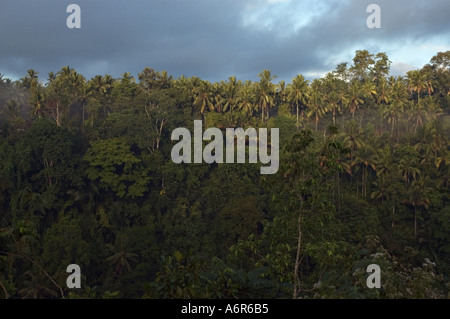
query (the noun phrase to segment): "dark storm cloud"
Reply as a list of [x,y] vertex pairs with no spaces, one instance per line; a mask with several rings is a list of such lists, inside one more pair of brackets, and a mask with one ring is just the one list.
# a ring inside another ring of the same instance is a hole
[[[449,46],[450,31],[447,15],[450,8],[449,0],[417,1],[386,0],[368,1],[306,1],[302,8],[302,1],[290,0],[161,0],[157,1],[79,0],[68,1],[46,0],[0,0],[0,72],[19,77],[24,75],[27,69],[32,68],[40,72],[40,78],[45,79],[49,71],[58,71],[62,66],[69,65],[89,78],[97,74],[111,74],[118,78],[124,71],[136,75],[146,66],[159,70],[166,70],[175,77],[196,75],[212,81],[224,79],[233,74],[242,79],[256,79],[259,72],[264,69],[269,69],[281,79],[288,81],[300,72],[308,76],[333,69],[337,63],[351,61],[356,49],[367,49],[373,53],[384,51],[391,57],[407,46],[414,48],[426,44],[433,39],[445,47]],[[366,6],[374,2],[380,5],[382,12],[382,29],[368,29],[366,25]],[[71,2],[81,6],[81,29],[67,29],[66,24],[66,8]],[[411,62],[398,55],[404,66]],[[301,25],[302,18],[309,22]],[[420,55],[419,50],[409,53]]]

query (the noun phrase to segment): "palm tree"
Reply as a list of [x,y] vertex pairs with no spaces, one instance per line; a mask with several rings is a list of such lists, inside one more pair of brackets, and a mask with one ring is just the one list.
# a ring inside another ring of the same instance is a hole
[[136,254],[127,252],[122,248],[121,250],[106,259],[106,260],[110,265],[115,267],[115,271],[118,276],[122,275],[125,271],[130,271],[131,269],[131,263],[137,263],[138,261],[138,255]]
[[408,81],[408,89],[410,93],[415,92],[417,93],[417,102],[419,102],[421,92],[428,87],[428,84],[423,73],[419,70],[414,70],[407,72]]
[[57,72],[57,76],[69,77],[72,71],[74,71],[68,66],[64,66],[66,67],[62,67],[60,71]]
[[48,73],[48,83],[47,81],[46,85],[52,84],[55,79],[56,79],[56,75],[55,73],[51,71],[51,72]]
[[33,107],[33,115],[37,115],[39,119],[40,118],[42,117],[42,109],[44,105],[44,101],[45,101],[44,95],[40,90],[36,90],[32,95],[30,101]]
[[181,76],[174,80],[174,87],[182,91],[189,92],[190,92],[191,80],[191,79],[186,77],[185,75],[181,75]]
[[389,94],[389,87],[390,87],[388,83],[384,77],[382,77],[379,82],[377,92],[376,91],[377,97],[377,104],[383,104],[381,103],[388,104],[389,102],[388,96]]
[[355,152],[355,157],[352,162],[352,167],[362,167],[362,174],[361,193],[363,196],[367,196],[367,186],[368,172],[368,168],[372,168],[375,172],[376,166],[374,161],[375,149],[370,145],[363,145]]
[[414,119],[415,117],[414,133],[416,132],[418,127],[424,124],[424,119],[426,116],[427,111],[425,107],[425,103],[423,103],[423,99],[422,101],[415,103],[412,100],[410,104],[411,108],[410,109],[411,115]]
[[320,79],[315,79],[311,84],[311,88],[307,105],[307,116],[309,117],[314,116],[315,122],[315,129],[317,132],[319,119],[326,114],[326,108],[324,105],[324,101],[322,93],[319,91],[321,83]]
[[330,91],[326,96],[326,102],[328,103],[327,108],[327,110],[332,112],[333,120],[333,124],[336,125],[336,114],[341,111],[341,105],[342,99],[336,91]]
[[114,86],[114,80],[111,75],[107,75],[103,76],[99,75],[94,76],[96,77],[90,79],[87,84],[86,93],[89,98],[87,101],[88,103],[87,108],[92,110],[88,110],[93,118],[97,118],[103,120],[107,118],[111,110],[109,106],[111,105],[110,96]]
[[399,164],[398,167],[402,176],[405,181],[406,186],[411,183],[411,181],[416,179],[417,176],[420,176],[420,173],[419,164],[416,157],[412,156],[405,156],[399,160]]
[[428,162],[432,162],[434,155],[434,151],[435,147],[433,146],[435,138],[433,135],[432,125],[424,125],[418,129],[417,135],[418,141],[414,146],[414,147],[419,153],[421,157],[421,165]]
[[[368,98],[376,97],[377,93],[377,89],[375,84],[371,81],[368,81],[364,82],[361,88],[362,95]],[[383,78],[380,79],[384,79],[384,76]]]
[[365,146],[365,144],[361,138],[361,135],[362,131],[354,120],[353,120],[349,122],[347,126],[348,130],[345,137],[343,142],[345,146],[349,148],[350,150],[350,160],[353,161],[353,157],[355,153],[356,150],[364,146]]
[[221,94],[222,90],[220,84],[216,82],[213,86],[213,92],[214,90],[213,97],[214,103],[214,108],[218,113],[222,113],[223,109],[224,109],[223,105],[225,101]]
[[309,93],[308,81],[304,79],[303,75],[298,75],[292,79],[292,83],[288,85],[288,100],[290,104],[296,107],[296,112],[297,120],[296,124],[298,127],[299,121],[299,106],[307,104],[307,100]]
[[383,175],[387,177],[393,172],[393,161],[390,147],[387,145],[382,149],[378,150],[375,156],[374,162],[375,164],[376,173],[377,177],[383,176]]
[[229,110],[232,114],[233,111],[237,106],[239,102],[239,91],[242,86],[242,85],[241,81],[237,81],[236,77],[234,76],[230,76],[225,84],[225,102],[223,110],[225,112]]
[[287,101],[287,97],[288,93],[287,86],[285,81],[279,81],[277,85],[276,85],[278,101],[281,103],[285,103]]
[[383,175],[378,178],[372,183],[375,187],[375,189],[371,194],[371,199],[381,200],[382,204],[385,200],[389,200],[391,198],[391,194],[389,188],[388,179],[389,178],[384,175]]
[[255,98],[256,104],[261,111],[261,118],[264,123],[265,114],[267,119],[269,119],[269,112],[270,108],[274,106],[274,101],[275,85],[271,81],[277,76],[272,76],[270,70],[264,70],[257,75],[260,77],[260,81],[256,85]]
[[212,99],[211,92],[209,86],[210,86],[209,82],[204,81],[200,80],[200,81],[192,90],[192,91],[194,95],[194,100],[193,104],[194,108],[202,114],[208,109],[210,111],[214,111],[215,109],[213,102],[212,104]]
[[156,74],[156,76],[158,80],[158,85],[160,89],[166,89],[171,87],[173,82],[173,78],[171,75],[170,76],[166,70],[164,70],[160,72],[158,71]]
[[23,299],[42,299],[55,298],[59,295],[56,291],[48,287],[45,283],[45,279],[43,276],[35,275],[35,273],[29,270],[24,273],[24,276],[28,278],[23,283],[27,286],[19,290],[18,293]]
[[396,77],[391,75],[391,76],[388,77],[388,82],[389,86],[391,86],[397,81],[404,81],[404,78],[402,76],[398,76],[396,79]]
[[110,256],[106,258],[106,262],[108,262],[110,266],[113,266],[117,275],[118,276],[122,275],[125,271],[130,271],[132,263],[138,263],[139,257],[137,254],[129,252],[127,248],[128,242],[128,237],[122,233],[116,237],[115,247],[111,245],[108,245],[109,249],[116,252]]
[[392,184],[392,180],[389,176],[385,175],[380,175],[372,184],[374,187],[374,191],[370,194],[371,199],[379,200],[383,203],[387,201],[391,203],[388,205],[392,205],[392,218],[391,227],[394,228],[396,219],[395,216],[396,201],[395,201],[394,197],[396,193],[395,189],[395,185]]
[[[380,115],[380,134],[384,133],[383,132],[383,128],[384,112],[386,108],[386,105],[389,104],[390,81],[389,84],[386,79],[387,78],[381,77],[378,83],[376,104],[377,103],[378,104],[378,108],[377,110]],[[394,81],[395,83],[395,79],[394,77]]]
[[383,114],[385,118],[388,118],[388,121],[391,125],[391,136],[393,136],[394,128],[404,110],[404,108],[407,102],[406,92],[404,84],[400,81],[396,81],[390,89],[388,99],[391,102],[385,106]]
[[434,90],[433,82],[435,82],[429,78],[430,76],[429,74],[428,76],[428,80],[426,80],[426,88],[428,93],[428,97],[429,95],[431,98],[431,94],[435,91]]
[[364,99],[363,101],[360,97],[361,91],[361,87],[359,83],[360,82],[354,81],[350,87],[349,90],[348,98],[349,106],[349,110],[352,115],[352,118],[354,118],[355,111],[359,108],[359,105],[364,104]]
[[252,85],[249,81],[246,81],[243,87],[239,92],[239,102],[238,107],[241,112],[247,117],[251,117],[253,114],[257,109],[256,105],[253,103],[253,99],[254,95],[252,93],[253,90]]
[[420,176],[419,179],[415,180],[411,183],[411,186],[408,191],[408,198],[403,201],[403,204],[412,206],[414,209],[414,238],[417,238],[418,228],[418,223],[417,218],[418,208],[422,207],[428,209],[431,202],[430,195],[434,188],[428,186],[430,181],[429,177],[427,176],[424,177]]

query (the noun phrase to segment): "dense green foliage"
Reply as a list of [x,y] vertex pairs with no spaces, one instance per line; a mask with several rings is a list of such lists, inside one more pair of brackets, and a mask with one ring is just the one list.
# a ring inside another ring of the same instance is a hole
[[[393,298],[448,298],[450,285],[450,52],[439,52],[423,69],[410,71],[404,78],[389,76],[390,61],[385,53],[373,54],[357,50],[352,66],[341,64],[323,78],[308,82],[300,74],[287,84],[281,81],[276,84],[270,71],[263,69],[257,82],[236,80],[235,76],[215,84],[196,77],[174,79],[166,73],[147,68],[135,80],[128,72],[118,79],[100,75],[88,80],[69,66],[50,74],[45,84],[39,80],[37,72],[30,70],[19,82],[0,77],[0,298]],[[280,128],[280,169],[275,175],[261,175],[257,164],[174,164],[171,159],[171,131],[180,126],[193,131],[193,119],[202,119],[205,127]],[[381,266],[382,289],[368,289],[366,267],[373,262]],[[66,266],[74,263],[81,266],[82,289],[68,289]]]

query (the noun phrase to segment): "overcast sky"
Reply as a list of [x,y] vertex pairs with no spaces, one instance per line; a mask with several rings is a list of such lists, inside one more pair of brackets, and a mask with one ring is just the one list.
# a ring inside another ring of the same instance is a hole
[[[98,74],[119,77],[125,72],[129,72],[136,77],[146,66],[159,70],[166,70],[176,78],[183,74],[187,76],[197,76],[210,81],[226,80],[232,74],[243,80],[257,80],[257,75],[264,69],[270,69],[277,79],[289,82],[298,73],[309,79],[322,76],[342,62],[351,62],[356,50],[368,49],[371,53],[386,52],[392,62],[391,73],[397,75],[422,67],[438,52],[450,50],[450,0],[211,0],[0,0],[0,72],[14,79],[24,76],[29,68],[38,70],[41,81],[45,82],[50,71],[55,72],[68,65],[89,78]],[[366,26],[367,6],[373,2],[381,7],[381,29],[370,29]],[[73,2],[81,7],[81,29],[68,29],[66,7]]]

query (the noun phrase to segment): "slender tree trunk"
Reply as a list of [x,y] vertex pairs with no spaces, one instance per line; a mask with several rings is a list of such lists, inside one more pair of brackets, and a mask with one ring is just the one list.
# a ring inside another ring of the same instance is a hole
[[65,298],[63,289],[59,286],[56,282],[49,274],[45,269],[32,259],[26,255],[21,253],[21,254],[16,253],[12,253],[4,251],[0,251],[0,253],[4,253],[3,254],[16,256],[22,258],[24,258],[40,269],[49,279],[59,290],[62,298],[64,299]]
[[298,296],[300,291],[300,287],[299,268],[301,259],[300,258],[301,254],[302,234],[302,208],[303,199],[300,199],[300,208],[298,220],[298,233],[296,257],[295,265],[294,270],[294,288],[293,297],[294,299],[298,298]]
[[52,114],[56,122],[57,126],[61,126],[60,123],[60,119],[59,106],[59,102],[57,102],[56,105],[56,114],[55,116],[52,109]]
[[3,284],[0,282],[0,286],[3,290],[5,295],[5,299],[9,299],[10,295],[9,296],[8,292]]
[[393,205],[392,210],[393,217],[392,217],[393,219],[391,225],[392,228],[394,228],[395,224],[394,216],[395,214],[395,205]]
[[299,118],[299,110],[298,103],[296,108],[297,114],[297,121],[296,124],[298,128]]

